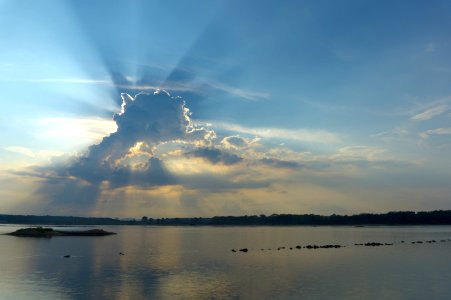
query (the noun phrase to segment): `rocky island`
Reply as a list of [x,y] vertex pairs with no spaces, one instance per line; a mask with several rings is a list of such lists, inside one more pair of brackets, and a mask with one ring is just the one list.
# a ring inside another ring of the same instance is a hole
[[78,231],[55,230],[51,228],[34,227],[32,228],[25,228],[19,229],[11,233],[7,233],[7,235],[22,237],[42,237],[65,236],[100,236],[113,235],[117,233],[106,231],[102,229],[94,229]]

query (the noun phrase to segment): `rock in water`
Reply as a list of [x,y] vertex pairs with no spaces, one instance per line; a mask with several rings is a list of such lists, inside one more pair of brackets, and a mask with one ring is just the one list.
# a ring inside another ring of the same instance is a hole
[[95,229],[79,231],[71,231],[55,230],[51,228],[35,227],[31,228],[24,228],[16,230],[15,232],[10,233],[6,234],[21,237],[42,237],[65,236],[101,236],[117,234],[112,232],[108,232],[102,229]]

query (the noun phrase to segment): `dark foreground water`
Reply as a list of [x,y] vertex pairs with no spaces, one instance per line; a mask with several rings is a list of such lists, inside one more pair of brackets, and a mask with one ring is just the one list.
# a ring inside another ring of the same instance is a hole
[[[411,244],[412,241],[442,240],[451,238],[451,226],[409,227],[173,227],[107,226],[102,228],[119,233],[115,236],[91,237],[23,238],[0,235],[0,299],[451,299],[451,241],[433,243]],[[341,244],[347,247],[337,249],[297,250],[288,248],[308,244]],[[354,243],[374,242],[395,243],[391,246],[369,247],[353,245]],[[0,226],[0,234],[16,230],[19,226]],[[248,253],[230,252],[232,248],[245,248],[249,249]],[[63,258],[68,253],[72,258]],[[277,247],[288,247],[278,251]]]

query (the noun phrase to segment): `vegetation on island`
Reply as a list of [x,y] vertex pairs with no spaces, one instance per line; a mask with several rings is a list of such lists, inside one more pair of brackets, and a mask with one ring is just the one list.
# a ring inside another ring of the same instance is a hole
[[6,235],[10,235],[24,237],[42,237],[65,236],[102,236],[115,234],[116,233],[106,231],[101,229],[80,230],[76,231],[61,230],[57,230],[50,228],[44,228],[39,226],[39,227],[26,228],[22,228],[15,231]]

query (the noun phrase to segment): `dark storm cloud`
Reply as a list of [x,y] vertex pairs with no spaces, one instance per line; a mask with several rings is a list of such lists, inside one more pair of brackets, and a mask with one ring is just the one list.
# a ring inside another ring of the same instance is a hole
[[115,188],[124,186],[133,185],[144,187],[150,187],[154,186],[176,184],[177,182],[176,178],[164,167],[164,163],[160,159],[152,157],[147,162],[140,165],[138,169],[132,169],[128,167],[113,167],[105,163],[93,167],[90,163],[89,158],[83,157],[76,163],[70,166],[66,170],[68,176],[74,176],[78,178],[83,179],[90,183],[99,184],[104,181],[108,181],[111,188]]
[[232,165],[240,162],[243,160],[240,156],[226,152],[216,148],[200,148],[193,151],[186,153],[186,157],[197,157],[202,158],[208,161],[213,164],[218,164],[220,163],[226,165]]

